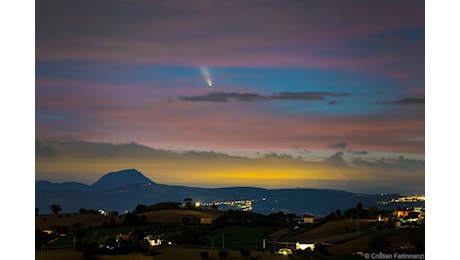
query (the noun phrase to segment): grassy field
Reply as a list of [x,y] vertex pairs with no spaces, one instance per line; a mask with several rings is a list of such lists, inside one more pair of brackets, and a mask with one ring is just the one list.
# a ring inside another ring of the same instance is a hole
[[338,256],[345,255],[349,255],[356,252],[365,252],[368,247],[369,243],[371,242],[372,238],[368,236],[362,236],[350,240],[341,244],[329,247],[326,249],[332,254]]
[[[202,217],[217,217],[225,212],[212,210],[160,210],[139,214],[146,216],[149,223],[155,224],[140,226],[126,226],[102,227],[103,222],[110,222],[110,217],[105,217],[101,215],[79,214],[44,215],[36,217],[36,228],[46,229],[53,225],[62,225],[71,227],[75,223],[81,223],[84,230],[86,239],[98,241],[102,243],[109,237],[118,234],[128,234],[137,229],[147,229],[154,234],[159,234],[171,229],[175,232],[189,229],[198,232],[202,236],[199,244],[203,243],[203,248],[163,247],[153,249],[158,250],[158,254],[149,256],[139,253],[115,256],[97,256],[93,259],[201,259],[200,255],[201,251],[208,251],[211,259],[219,259],[218,252],[223,247],[231,253],[228,259],[242,259],[239,249],[251,249],[251,256],[261,259],[283,259],[283,256],[272,254],[268,252],[283,247],[293,247],[293,243],[324,243],[333,245],[327,247],[327,251],[338,257],[366,250],[379,241],[389,244],[394,249],[401,249],[408,246],[423,248],[424,244],[424,228],[383,229],[383,224],[372,220],[360,220],[359,223],[355,220],[344,219],[336,221],[331,221],[318,225],[300,225],[300,228],[294,229],[286,225],[282,228],[276,227],[255,227],[237,226],[213,227],[206,225],[186,225],[182,222],[184,217],[198,219]],[[36,250],[36,259],[84,259],[80,253],[72,249],[58,249]],[[58,239],[49,246],[55,247],[73,246],[74,235],[70,233]],[[261,253],[264,237],[266,241],[266,253]],[[273,243],[274,239],[278,242],[290,242],[289,246],[281,243]],[[113,217],[120,224],[124,218]],[[288,259],[297,259],[292,256]],[[317,259],[311,256],[310,259]]]
[[238,249],[244,248],[252,250],[258,250],[262,249],[262,241],[265,235],[273,231],[273,228],[267,227],[250,227],[232,226],[230,227],[220,228],[213,231],[211,235],[206,240],[206,246],[211,247],[218,248],[222,248],[222,243],[224,243],[225,248]]
[[[53,226],[64,226],[71,230],[73,225],[77,223],[81,224],[81,227],[85,229],[85,235],[91,239],[103,242],[106,238],[119,234],[128,234],[137,229],[144,229],[146,226],[128,226],[102,227],[104,223],[109,223],[112,217],[116,224],[123,224],[123,218],[118,216],[111,217],[107,216],[91,214],[48,214],[48,215],[35,216],[35,228],[40,230],[49,229]],[[145,215],[149,223],[176,223],[181,224],[184,217],[194,218],[194,219],[218,217],[224,213],[222,211],[210,210],[159,210],[138,214],[141,215]],[[68,246],[73,245],[74,236],[71,231],[67,236],[62,237],[47,246],[53,247]]]
[[[73,224],[78,223],[82,224],[82,228],[86,228],[90,226],[94,227],[101,226],[104,222],[109,223],[112,217],[116,224],[121,224],[124,219],[120,216],[112,216],[114,217],[92,214],[52,214],[35,216],[35,229],[49,229],[52,225],[60,226],[64,226],[71,228]],[[183,217],[200,218],[217,217],[225,213],[221,211],[211,210],[179,210],[161,210],[148,212],[139,214],[140,215],[145,215],[149,223],[182,223]]]
[[202,218],[217,217],[225,213],[224,212],[215,210],[179,210],[173,209],[175,210],[164,210],[152,211],[144,213],[138,215],[146,215],[148,222],[155,223],[182,223],[183,218],[186,217],[192,218],[193,217],[198,218]]
[[78,260],[85,259],[84,257],[81,253],[76,251],[72,248],[62,248],[60,249],[56,249],[36,250],[35,253],[35,259],[38,260],[60,260],[64,259],[69,260]]
[[[128,234],[134,230],[145,228],[142,226],[119,226],[115,227],[102,227],[90,229],[86,231],[86,238],[89,240],[93,240],[102,242],[106,239],[111,236],[115,236],[118,234]],[[53,247],[72,246],[74,242],[74,233],[70,232],[65,236],[60,237],[51,243],[46,246]]]
[[351,220],[345,219],[347,220],[332,221],[328,222],[310,230],[302,233],[293,237],[294,240],[305,242],[315,242],[332,243],[332,244],[355,237],[359,235],[370,230],[374,230],[377,224],[376,220],[359,220],[359,234],[357,230],[358,225],[356,220],[349,221]]
[[333,221],[327,222],[307,231],[293,232],[286,229],[279,230],[275,233],[271,234],[283,235],[283,238],[290,241],[297,241],[305,243],[311,243],[316,242],[330,244],[333,244],[326,249],[332,254],[338,256],[350,255],[357,252],[366,252],[374,239],[378,237],[385,237],[386,242],[391,245],[394,250],[400,249],[407,245],[424,244],[424,228],[408,228],[384,230],[381,223],[379,223],[374,220],[359,220],[359,230],[357,220],[343,219],[345,220]]
[[[98,255],[94,256],[94,260],[153,260],[201,260],[201,252],[206,251],[209,253],[209,260],[216,260],[220,259],[218,254],[219,249],[184,248],[181,247],[167,247],[163,248],[159,248],[157,252],[159,254],[152,255],[148,255],[140,253],[134,253],[122,255]],[[37,250],[35,253],[35,260],[60,260],[64,259],[75,260],[81,260],[85,259],[82,254],[72,249],[54,249],[52,250]],[[250,257],[256,257],[260,260],[270,260],[287,259],[286,256],[274,254],[267,252],[255,251],[251,251]],[[241,255],[240,251],[234,250],[227,250],[229,253],[227,259],[244,259]],[[298,259],[294,257],[288,259]]]
[[[87,214],[50,214],[48,215],[43,215],[35,216],[35,228],[40,230],[45,229],[49,229],[52,225],[61,226],[65,226],[71,228],[73,224],[78,223],[82,224],[82,228],[86,228],[90,226],[97,227],[95,226],[100,226],[105,222],[109,223],[111,217],[101,215]],[[114,216],[115,223],[120,224],[124,220],[120,217]]]

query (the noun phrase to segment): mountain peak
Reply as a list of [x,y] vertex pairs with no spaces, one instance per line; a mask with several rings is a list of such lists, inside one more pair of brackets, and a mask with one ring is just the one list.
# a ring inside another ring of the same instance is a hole
[[140,172],[135,169],[120,170],[122,171],[112,172],[107,174],[102,177],[97,181],[91,185],[91,189],[100,191],[112,189],[118,187],[134,184],[143,184],[154,183]]

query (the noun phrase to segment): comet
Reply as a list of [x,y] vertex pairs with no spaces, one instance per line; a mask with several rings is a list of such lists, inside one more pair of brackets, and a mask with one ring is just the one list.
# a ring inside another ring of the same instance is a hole
[[202,74],[208,85],[208,86],[212,87],[212,81],[209,69],[206,67],[201,67],[200,69]]

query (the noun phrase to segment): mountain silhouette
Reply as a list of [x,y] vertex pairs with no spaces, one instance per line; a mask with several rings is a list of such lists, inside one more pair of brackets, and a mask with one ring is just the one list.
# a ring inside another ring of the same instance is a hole
[[93,184],[91,186],[91,191],[105,191],[120,187],[136,184],[148,184],[154,182],[146,177],[141,173],[135,169],[127,169],[129,170],[124,170],[110,173],[106,174]]
[[127,211],[133,211],[138,204],[149,205],[161,202],[183,202],[184,198],[191,198],[195,201],[209,203],[220,201],[251,200],[254,212],[265,214],[281,212],[301,214],[308,213],[320,216],[334,212],[338,209],[342,211],[356,206],[359,202],[365,207],[376,207],[382,209],[394,209],[395,205],[383,205],[379,202],[389,201],[393,198],[398,198],[399,194],[370,194],[354,193],[340,190],[301,188],[289,189],[269,189],[249,187],[203,188],[157,184],[135,169],[129,169],[106,174],[93,184],[89,185],[74,182],[58,183],[51,183],[47,181],[36,181],[35,192],[35,204],[41,214],[51,213],[49,208],[51,204],[59,204],[64,212],[78,212],[80,208],[114,210],[121,213]]

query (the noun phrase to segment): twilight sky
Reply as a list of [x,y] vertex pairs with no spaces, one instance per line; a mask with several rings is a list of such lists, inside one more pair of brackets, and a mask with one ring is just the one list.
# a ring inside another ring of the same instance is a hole
[[44,0],[36,2],[35,33],[35,161],[36,179],[56,182],[77,181],[90,184],[108,172],[135,168],[157,183],[207,187],[233,186],[329,188],[358,192],[425,193],[425,1],[215,1],[82,0],[76,1]]

